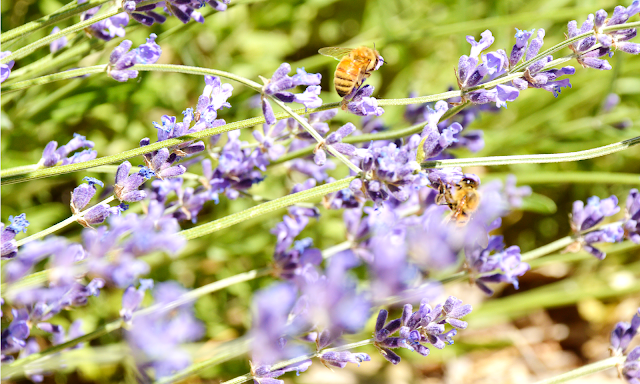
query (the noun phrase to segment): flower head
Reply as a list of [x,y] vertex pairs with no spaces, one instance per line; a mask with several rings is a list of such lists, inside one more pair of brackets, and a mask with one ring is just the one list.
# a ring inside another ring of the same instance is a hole
[[131,78],[136,78],[139,71],[128,69],[137,64],[153,64],[158,60],[162,52],[160,46],[154,42],[157,36],[152,32],[146,43],[131,51],[129,51],[132,45],[131,40],[123,40],[111,53],[109,62],[108,73],[114,80],[124,82]]
[[[320,87],[319,87],[321,76],[320,74],[309,74],[302,68],[297,68],[297,74],[291,77],[287,74],[292,70],[288,63],[282,63],[270,79],[263,78],[264,85],[262,89],[262,94],[261,103],[266,122],[269,125],[275,124],[276,120],[271,106],[268,100],[267,96],[272,96],[283,102],[288,103],[295,102],[303,104],[306,108],[314,108],[320,106],[322,101],[318,96],[320,92]],[[301,85],[308,86],[303,94],[296,94],[286,91]]]
[[[418,310],[414,312],[411,304],[406,304],[401,317],[387,322],[388,312],[384,309],[379,312],[375,327],[374,344],[388,361],[397,365],[401,359],[392,349],[399,348],[405,348],[425,356],[431,352],[425,344],[441,349],[454,343],[452,338],[457,334],[457,329],[465,329],[468,324],[460,319],[470,313],[472,309],[470,305],[463,305],[461,301],[451,295],[444,304],[439,304],[434,307],[429,306],[427,300],[422,301]],[[450,324],[454,328],[445,332],[445,324]],[[399,336],[392,336],[398,331]]]

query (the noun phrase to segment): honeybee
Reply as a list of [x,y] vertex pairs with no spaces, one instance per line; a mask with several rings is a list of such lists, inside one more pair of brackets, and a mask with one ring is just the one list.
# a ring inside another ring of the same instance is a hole
[[467,177],[463,177],[461,181],[456,184],[453,188],[449,188],[446,183],[440,183],[438,190],[439,192],[436,198],[436,204],[441,205],[448,205],[452,212],[449,218],[461,226],[465,225],[470,219],[472,214],[476,211],[480,203],[481,196],[477,190],[478,186],[477,181]]
[[369,77],[372,71],[376,70],[384,62],[377,50],[368,47],[362,46],[354,49],[350,48],[331,47],[321,48],[318,52],[323,55],[335,58],[340,61],[336,69],[334,77],[334,82],[335,88],[339,96],[343,98],[359,87],[365,79]]

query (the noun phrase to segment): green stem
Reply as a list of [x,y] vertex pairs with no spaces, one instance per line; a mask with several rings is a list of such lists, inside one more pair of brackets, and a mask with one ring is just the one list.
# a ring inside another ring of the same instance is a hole
[[537,172],[509,173],[492,173],[482,176],[483,180],[504,179],[512,173],[516,176],[518,184],[523,185],[557,183],[586,183],[590,184],[595,183],[618,184],[629,185],[640,185],[640,174],[622,173],[596,172],[581,171],[565,172]]
[[19,247],[31,241],[39,239],[55,232],[60,229],[61,229],[74,222],[77,222],[77,220],[85,215],[89,210],[98,205],[104,204],[108,204],[114,200],[116,196],[112,195],[104,200],[89,208],[58,223],[46,229],[36,233],[32,235],[22,239],[16,242],[16,247]]
[[527,261],[535,259],[563,249],[575,241],[575,239],[571,236],[567,236],[540,247],[530,251],[521,254],[521,261]]
[[83,4],[77,4],[77,0],[73,0],[53,13],[45,16],[16,28],[0,34],[0,43],[5,43],[14,39],[22,37],[39,29],[45,28],[50,25],[60,22],[94,7],[101,5],[112,0],[91,0]]
[[[372,344],[375,339],[368,339],[357,342],[344,345],[339,347],[326,349],[284,361],[279,362],[271,366],[271,371],[273,371],[317,357],[328,352],[336,352],[345,351]],[[156,382],[158,384],[168,384],[187,377],[196,373],[200,370],[208,366],[191,366],[169,377],[164,378]],[[240,384],[254,379],[251,373],[246,374],[224,382],[220,384]]]
[[45,84],[56,81],[75,78],[86,75],[105,72],[108,69],[106,64],[80,68],[48,75],[15,83],[6,85],[1,88],[2,93],[7,93],[16,91],[30,87]]
[[598,372],[612,368],[624,362],[624,356],[616,356],[587,365],[554,377],[537,382],[534,384],[557,384],[562,383]]
[[557,154],[527,155],[505,156],[496,156],[480,158],[455,159],[428,161],[421,164],[423,169],[454,167],[479,166],[486,166],[533,163],[552,163],[576,161],[599,157],[618,152],[640,143],[640,136],[605,146],[583,151]]
[[356,177],[349,177],[344,179],[312,188],[307,190],[284,196],[270,201],[230,215],[214,221],[207,223],[179,232],[179,234],[189,240],[207,235],[217,231],[247,220],[302,202],[325,196],[326,194],[338,191],[348,187],[350,183]]

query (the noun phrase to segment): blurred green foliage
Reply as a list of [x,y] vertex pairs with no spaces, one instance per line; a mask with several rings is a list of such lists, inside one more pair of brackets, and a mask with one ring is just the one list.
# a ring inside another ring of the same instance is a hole
[[[323,75],[321,98],[327,103],[340,100],[331,87],[336,61],[316,54],[319,47],[375,45],[387,63],[370,78],[377,98],[404,98],[413,90],[420,95],[442,92],[455,85],[454,69],[460,56],[470,51],[465,35],[477,36],[488,28],[497,39],[491,49],[512,49],[514,29],[546,28],[545,48],[564,40],[567,21],[575,19],[581,24],[588,14],[602,8],[611,11],[618,2],[607,0],[597,1],[543,0],[534,2],[518,0],[482,1],[342,0],[275,1],[233,0],[227,12],[206,11],[206,23],[183,25],[174,18],[148,29],[131,21],[127,36],[137,47],[153,31],[164,51],[160,63],[181,64],[219,69],[257,80],[259,75],[269,78],[282,61]],[[102,75],[53,83],[2,96],[2,169],[37,163],[48,140],[66,143],[75,131],[95,142],[99,157],[135,148],[142,137],[157,138],[152,123],[165,114],[178,116],[185,108],[194,107],[205,83],[201,77],[167,73],[141,73],[139,78],[122,84]],[[479,156],[569,152],[596,147],[640,135],[640,59],[618,52],[610,61],[615,69],[609,72],[578,68],[571,80],[573,89],[564,89],[558,98],[543,90],[529,89],[500,113],[486,113],[469,128],[484,130],[486,146]],[[189,287],[197,287],[234,274],[270,264],[275,238],[268,231],[281,219],[282,211],[192,241],[175,261],[164,255],[146,256],[153,268],[151,277],[160,281],[174,279]],[[502,228],[508,245],[519,245],[524,252],[569,234],[568,213],[574,200],[614,194],[623,202],[631,185],[595,181],[588,183],[552,183],[532,185],[537,197],[528,211],[508,215]],[[87,171],[2,187],[2,219],[25,212],[31,224],[28,233],[35,233],[69,216],[70,191],[86,176],[100,177],[107,185],[114,176]],[[253,291],[272,283],[270,277],[236,285],[197,301],[197,316],[205,322],[211,342],[233,339],[245,333],[250,324],[249,307]],[[537,172],[603,172],[640,174],[640,150],[635,148],[606,157],[574,163],[506,166],[472,170],[480,174],[512,173],[534,179]],[[64,3],[52,0],[2,0],[2,32],[60,8]],[[85,309],[56,317],[61,324],[81,317],[88,320],[88,328],[116,317],[121,292],[110,290]],[[326,248],[345,240],[341,214],[322,210],[323,218],[307,228],[301,237],[312,237],[317,247]],[[267,178],[250,192],[271,199],[286,194],[294,183],[303,181],[280,165],[269,169]],[[91,51],[80,52],[47,73],[108,62],[109,52],[121,41],[117,39],[105,44],[93,40]],[[254,92],[233,82],[232,108],[218,114],[229,123],[261,114],[259,108],[250,107]],[[249,198],[230,201],[222,197],[219,205],[208,204],[197,219],[200,224],[255,205]],[[245,359],[203,372],[204,377],[230,378],[248,371]],[[130,378],[126,364],[104,376],[91,365],[84,366],[81,376],[84,380],[110,381],[112,377]],[[389,107],[381,118],[392,130],[410,125],[401,118],[405,107]],[[16,63],[14,70],[62,55],[65,50],[52,55],[43,49]],[[622,102],[610,112],[603,112],[602,103],[610,92],[619,94]],[[3,45],[2,50],[14,49],[51,32],[43,29],[16,43]],[[350,120],[359,126],[359,118],[340,112],[331,125],[333,129]],[[614,254],[607,264],[625,263],[636,250]],[[58,234],[77,240],[81,229],[79,225],[66,228]],[[115,343],[120,336],[113,334],[102,337],[99,344]],[[626,119],[634,124],[621,130],[615,126]],[[87,36],[79,35],[76,44],[86,44]],[[71,25],[74,19],[61,23],[60,28]],[[335,177],[347,173],[339,166]],[[251,141],[250,129],[242,137]]]

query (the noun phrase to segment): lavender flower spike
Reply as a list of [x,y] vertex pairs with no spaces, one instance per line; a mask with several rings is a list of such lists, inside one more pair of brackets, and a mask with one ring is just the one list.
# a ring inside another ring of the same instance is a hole
[[131,40],[124,40],[113,50],[110,56],[109,65],[107,70],[107,74],[117,81],[124,82],[131,78],[137,77],[139,71],[128,69],[137,64],[153,64],[158,60],[162,52],[160,46],[155,43],[157,35],[152,32],[146,43],[131,51],[129,51],[132,45]]
[[[466,329],[467,323],[459,319],[470,313],[473,308],[469,305],[463,305],[461,301],[454,297],[449,297],[444,304],[439,304],[434,307],[429,306],[427,300],[423,299],[418,310],[413,313],[413,307],[407,303],[400,318],[387,322],[388,311],[381,309],[376,322],[374,336],[374,344],[381,352],[385,358],[393,364],[398,364],[401,358],[390,349],[405,348],[425,356],[429,355],[430,349],[423,344],[430,344],[434,347],[441,349],[454,343],[452,337],[457,334],[457,329]],[[445,324],[448,324],[455,328],[445,332]],[[395,332],[399,332],[399,337],[392,336]]]

